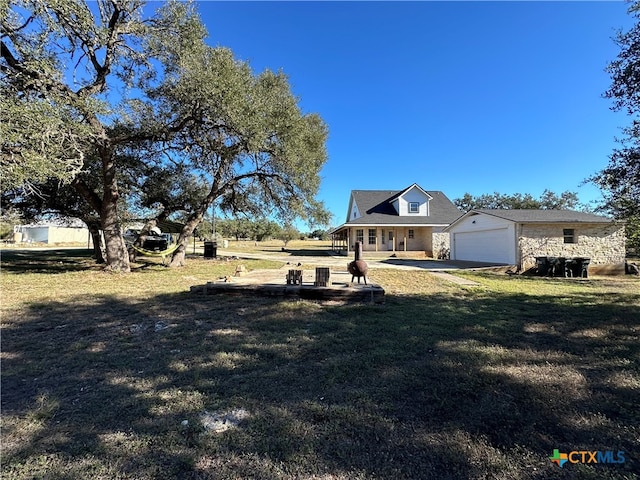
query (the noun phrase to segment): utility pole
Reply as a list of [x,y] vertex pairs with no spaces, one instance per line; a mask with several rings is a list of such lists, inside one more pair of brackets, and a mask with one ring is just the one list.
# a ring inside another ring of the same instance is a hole
[[211,241],[214,242],[216,241],[215,228],[215,202],[213,202],[212,205],[211,217],[212,221],[212,236]]

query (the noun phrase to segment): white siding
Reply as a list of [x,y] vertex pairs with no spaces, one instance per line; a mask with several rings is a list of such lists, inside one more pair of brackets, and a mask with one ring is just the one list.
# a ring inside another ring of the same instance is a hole
[[51,244],[60,243],[84,243],[88,242],[89,232],[87,228],[79,227],[42,226],[41,226],[20,226],[16,229],[22,233],[21,238],[21,242],[39,242]]
[[21,226],[22,234],[22,242],[47,242],[49,234],[49,226]]
[[[415,186],[406,192],[397,199],[397,204],[394,205],[398,211],[400,216],[429,216],[429,208],[428,203],[429,197],[417,188]],[[419,204],[419,209],[418,213],[409,213],[409,203],[416,202]]]
[[49,230],[48,244],[61,243],[84,243],[88,241],[89,232],[87,228],[77,227],[61,227],[51,226]]
[[515,226],[513,222],[486,215],[479,214],[468,217],[450,229],[451,253],[451,258],[457,260],[464,260],[495,263],[516,264]]
[[349,214],[349,219],[348,217],[347,221],[355,220],[361,216],[359,212],[358,208],[355,202],[352,197],[350,202],[351,206]]

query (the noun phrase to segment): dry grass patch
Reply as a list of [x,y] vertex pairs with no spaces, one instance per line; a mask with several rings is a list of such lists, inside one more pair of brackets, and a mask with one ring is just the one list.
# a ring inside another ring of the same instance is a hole
[[[187,293],[190,286],[233,272],[236,264],[192,259],[184,269],[170,270],[158,265],[141,266],[129,275],[107,275],[93,268],[88,259],[66,254],[25,264],[23,259],[2,259],[2,478],[157,479],[325,479],[422,478],[459,479],[634,478],[640,467],[634,457],[640,432],[637,399],[640,374],[639,319],[640,296],[637,282],[593,279],[577,282],[522,279],[475,273],[463,274],[482,284],[482,288],[464,288],[437,280],[426,272],[375,270],[371,276],[387,290],[386,305],[347,304],[341,305],[251,297],[200,296]],[[567,465],[561,470],[547,460],[554,450],[623,450],[628,462],[618,465]],[[232,428],[210,428],[235,411]],[[268,264],[246,261],[248,268],[268,268]]]

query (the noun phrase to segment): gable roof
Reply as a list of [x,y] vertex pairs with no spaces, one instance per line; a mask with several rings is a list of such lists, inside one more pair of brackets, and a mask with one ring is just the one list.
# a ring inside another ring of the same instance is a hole
[[[352,201],[356,204],[361,215],[359,218],[352,220],[348,218],[346,224],[351,225],[371,225],[375,224],[386,225],[447,225],[459,217],[461,213],[442,191],[427,191],[414,184],[409,187],[400,191],[382,190],[352,190],[351,195]],[[429,216],[399,216],[392,203],[398,197],[413,187],[417,187],[429,197]]]
[[415,188],[416,189],[422,193],[430,199],[432,198],[430,194],[425,190],[420,187],[417,183],[415,183],[401,191],[398,191],[394,196],[389,199],[390,202],[394,201],[397,198],[409,191]]
[[492,216],[517,223],[542,223],[546,224],[553,223],[561,223],[565,224],[576,223],[607,224],[615,221],[610,218],[590,213],[568,210],[549,210],[527,209],[473,209],[461,216],[446,229],[448,230],[464,218],[479,214],[483,214]]
[[471,211],[490,215],[520,223],[611,223],[614,219],[590,213],[568,210],[546,210],[524,209],[506,209],[502,210],[492,209],[480,209]]

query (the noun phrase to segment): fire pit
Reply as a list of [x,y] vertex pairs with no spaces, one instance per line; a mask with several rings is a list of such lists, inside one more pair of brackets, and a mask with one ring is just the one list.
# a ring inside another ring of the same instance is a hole
[[359,278],[358,279],[358,283],[360,283],[360,278],[363,277],[365,285],[367,284],[366,275],[368,271],[368,266],[366,262],[361,259],[362,255],[362,246],[361,242],[355,242],[355,260],[347,265],[348,272],[352,274],[352,283],[355,277]]

